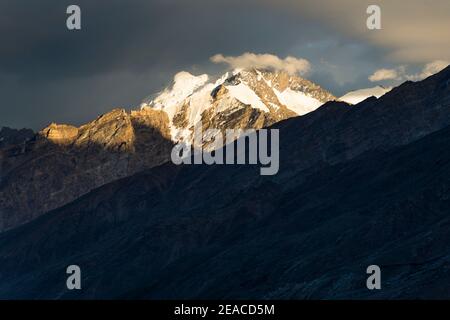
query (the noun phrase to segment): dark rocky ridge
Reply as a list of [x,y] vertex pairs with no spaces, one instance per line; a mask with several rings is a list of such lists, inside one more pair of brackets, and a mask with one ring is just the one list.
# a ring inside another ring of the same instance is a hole
[[68,125],[52,124],[37,134],[33,134],[21,143],[5,145],[0,152],[0,232],[29,221],[50,210],[57,208],[74,200],[95,188],[115,180],[166,162],[172,147],[166,114],[160,111],[148,110],[129,113],[122,109],[116,109],[79,128]]
[[[450,67],[420,83],[406,83],[379,99],[369,99],[353,107],[340,103],[329,103],[306,116],[290,119],[275,125],[280,131],[280,173],[272,177],[260,177],[257,166],[175,166],[167,164],[112,183],[93,191],[72,203],[49,213],[23,226],[0,235],[0,297],[7,298],[379,298],[448,298],[449,262],[450,159]],[[65,291],[65,268],[70,264],[80,264],[84,275],[82,292]],[[365,288],[366,266],[377,263],[382,268],[383,290],[374,292]]]
[[20,130],[8,128],[9,127],[2,127],[0,130],[0,149],[5,148],[8,146],[15,145],[19,145],[24,143],[33,138],[34,134],[34,132],[30,129],[20,129]]

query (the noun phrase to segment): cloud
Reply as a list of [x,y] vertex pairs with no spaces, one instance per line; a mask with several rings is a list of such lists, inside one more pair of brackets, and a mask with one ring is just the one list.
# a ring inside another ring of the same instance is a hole
[[[373,0],[245,0],[196,0],[192,1],[172,0],[123,0],[76,0],[82,11],[82,31],[71,32],[66,29],[66,8],[72,2],[48,0],[35,1],[23,0],[0,0],[0,38],[0,94],[2,98],[0,109],[0,124],[16,127],[29,126],[39,129],[47,125],[48,121],[67,122],[88,120],[115,106],[133,107],[151,93],[160,91],[172,80],[173,74],[185,69],[193,74],[207,73],[213,75],[222,73],[222,65],[210,63],[209,57],[221,52],[226,58],[238,56],[245,52],[268,53],[278,56],[277,69],[289,68],[278,65],[293,65],[286,56],[301,57],[310,61],[315,71],[307,77],[338,95],[371,84],[367,77],[380,66],[408,65],[410,75],[420,74],[425,63],[438,60],[450,60],[450,1],[442,0],[410,0],[405,7],[404,1],[376,0],[382,11],[382,30],[368,30],[366,26],[366,8]],[[320,63],[324,59],[336,67]],[[303,67],[293,67],[303,73]]]
[[436,60],[425,65],[420,72],[410,74],[406,72],[406,66],[400,66],[396,68],[390,69],[380,69],[374,72],[368,79],[373,82],[376,82],[390,80],[395,80],[399,81],[406,80],[419,81],[439,72],[445,68],[450,64],[448,61],[442,60]]
[[308,60],[289,56],[284,59],[280,59],[278,56],[270,54],[256,54],[247,52],[239,56],[224,56],[221,54],[217,54],[211,57],[210,60],[215,63],[223,63],[228,64],[232,69],[241,68],[251,68],[270,69],[280,71],[284,71],[290,74],[300,73],[302,75],[310,72],[311,66]]
[[445,68],[450,64],[448,61],[442,60],[437,60],[432,62],[425,65],[425,66],[420,73],[410,75],[406,75],[406,79],[416,81],[424,79],[430,76],[439,72]]
[[399,78],[399,74],[398,70],[394,69],[380,69],[376,71],[369,77],[369,79],[370,81],[375,82],[387,80],[395,80]]
[[[261,2],[269,4],[275,9],[284,6],[292,14],[296,14],[305,19],[309,19],[318,22],[334,31],[338,31],[346,35],[385,50],[385,55],[391,62],[414,64],[422,64],[439,59],[450,60],[450,1],[446,0],[409,0],[406,6],[405,1],[379,0],[342,0],[338,2],[334,0],[261,0]],[[367,7],[375,2],[381,9],[382,30],[368,30],[365,22],[369,16],[366,12]]]
[[[66,29],[66,8],[73,2],[46,0],[32,2],[25,0],[0,0],[0,38],[0,94],[2,98],[0,109],[0,126],[20,127],[29,126],[37,130],[47,126],[49,121],[79,124],[96,117],[101,113],[116,106],[134,108],[147,96],[161,90],[171,82],[173,75],[183,69],[195,74],[206,73],[215,75],[222,71],[222,66],[210,63],[209,59],[213,54],[238,55],[246,51],[259,52],[270,52],[280,56],[297,55],[288,51],[294,41],[305,43],[314,40],[318,36],[309,31],[307,21],[268,10],[255,10],[255,1],[219,0],[215,1],[201,0],[188,1],[176,0],[102,0],[96,1],[76,0],[82,11],[82,30],[74,32]],[[30,105],[30,98],[34,103]]]

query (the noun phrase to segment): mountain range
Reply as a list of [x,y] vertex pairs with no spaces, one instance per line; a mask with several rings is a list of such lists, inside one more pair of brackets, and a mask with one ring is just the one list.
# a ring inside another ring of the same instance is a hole
[[[337,99],[321,87],[305,79],[282,72],[273,72],[251,69],[230,71],[211,83],[207,75],[194,76],[186,72],[180,72],[175,76],[173,85],[143,102],[140,110],[128,112],[123,109],[116,109],[81,127],[53,123],[35,135],[27,131],[17,131],[14,143],[10,143],[14,130],[3,129],[0,133],[0,139],[5,139],[4,146],[0,145],[0,232],[31,220],[48,211],[57,208],[106,183],[131,175],[144,169],[156,166],[170,160],[170,155],[173,144],[182,141],[191,145],[194,128],[200,122],[202,129],[258,129],[269,126],[281,120],[310,112],[325,102]],[[211,150],[211,144],[206,144],[200,147]]]
[[[159,299],[242,299],[306,299],[449,298],[450,294],[446,281],[450,279],[449,263],[450,161],[450,66],[442,71],[420,82],[408,81],[379,97],[370,97],[353,105],[340,101],[321,88],[303,79],[253,70],[236,72],[209,86],[207,77],[195,78],[187,74],[178,75],[173,86],[144,102],[141,110],[129,114],[123,110],[116,110],[80,128],[54,124],[19,144],[2,146],[1,217],[3,229],[11,229],[0,234],[0,298],[39,299],[116,299],[120,298]],[[187,139],[186,132],[199,120],[204,120],[210,128],[222,123],[224,128],[267,128],[280,130],[280,170],[276,176],[260,176],[256,165],[215,166],[171,164],[164,156],[175,142]],[[65,268],[74,263],[83,269],[83,290],[68,291],[65,287]],[[382,269],[383,289],[371,291],[366,288],[366,267],[375,264]],[[67,190],[66,179],[84,187],[56,195],[54,204],[50,201],[53,190]],[[320,101],[317,105],[303,103],[303,96]],[[60,194],[68,195],[62,202]]]

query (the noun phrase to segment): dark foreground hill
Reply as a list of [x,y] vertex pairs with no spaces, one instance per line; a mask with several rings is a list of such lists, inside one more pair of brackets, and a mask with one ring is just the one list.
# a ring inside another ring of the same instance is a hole
[[[176,166],[167,164],[112,183],[93,191],[65,207],[53,211],[23,226],[0,235],[0,298],[356,298],[450,298],[450,292],[450,215],[450,68],[420,83],[406,83],[379,99],[369,99],[354,107],[341,103],[329,103],[308,115],[279,123],[281,148],[280,171],[277,176],[260,176],[258,166]],[[73,263],[82,268],[82,291],[66,290],[66,267]],[[370,291],[366,288],[366,267],[373,264],[379,265],[382,273],[382,290]]]

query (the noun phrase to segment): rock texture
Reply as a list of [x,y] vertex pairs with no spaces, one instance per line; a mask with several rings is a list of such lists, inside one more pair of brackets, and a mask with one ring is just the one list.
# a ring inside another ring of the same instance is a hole
[[170,140],[167,115],[160,111],[148,110],[129,113],[122,109],[116,109],[92,122],[77,128],[72,126],[52,124],[37,134],[30,140],[20,146],[2,150],[2,166],[0,186],[0,230],[9,229],[35,218],[45,212],[61,206],[106,183],[135,173],[143,169],[158,165],[166,161],[173,145]]
[[[203,131],[210,129],[217,129],[223,132],[226,129],[258,129],[269,126],[279,121],[311,112],[327,101],[337,100],[332,94],[319,86],[301,77],[289,75],[283,72],[272,72],[261,70],[252,69],[248,70],[238,70],[224,75],[214,82],[208,82],[208,75],[194,76],[185,72],[179,73],[175,77],[173,86],[152,97],[142,104],[142,109],[152,109],[163,110],[168,114],[172,140],[176,142],[182,141],[197,148],[204,148],[211,150],[212,146],[207,144],[195,145],[193,139],[195,126],[201,127]],[[203,138],[208,136],[204,133]]]
[[[449,298],[450,202],[450,67],[419,83],[407,82],[379,99],[370,99],[354,106],[339,102],[332,102],[307,115],[283,121],[272,126],[280,129],[280,172],[275,176],[259,176],[259,166],[177,166],[166,164],[114,182],[92,192],[64,207],[53,211],[23,226],[0,235],[0,298],[69,298],[88,299],[98,298],[259,299],[366,299]],[[66,266],[77,263],[83,270],[83,291],[65,291]],[[373,264],[380,265],[382,272],[382,291],[369,291],[366,287],[366,267]]]
[[[0,232],[31,220],[50,210],[63,206],[90,191],[109,182],[131,175],[141,170],[159,165],[170,160],[171,149],[174,142],[184,141],[191,144],[195,125],[199,125],[204,132],[208,129],[217,129],[223,132],[227,129],[260,129],[298,114],[290,109],[292,100],[287,105],[280,101],[286,93],[310,97],[305,102],[299,101],[303,112],[308,112],[334,97],[325,90],[307,80],[280,73],[273,73],[255,70],[241,70],[232,74],[226,74],[214,83],[207,83],[208,75],[196,77],[184,72],[177,75],[173,87],[165,90],[143,105],[140,110],[129,113],[122,109],[116,109],[79,128],[70,125],[53,123],[35,136],[15,143],[9,137],[8,148],[0,148]],[[205,139],[204,143],[193,146],[210,150],[215,148],[214,139]]]
[[0,150],[4,149],[11,146],[16,146],[24,144],[24,143],[33,138],[34,134],[33,130],[27,129],[23,129],[19,130],[13,129],[7,127],[3,127],[0,131]]
[[53,143],[60,145],[73,143],[78,136],[79,131],[76,127],[64,124],[60,125],[53,123],[50,126],[41,131],[41,135]]

